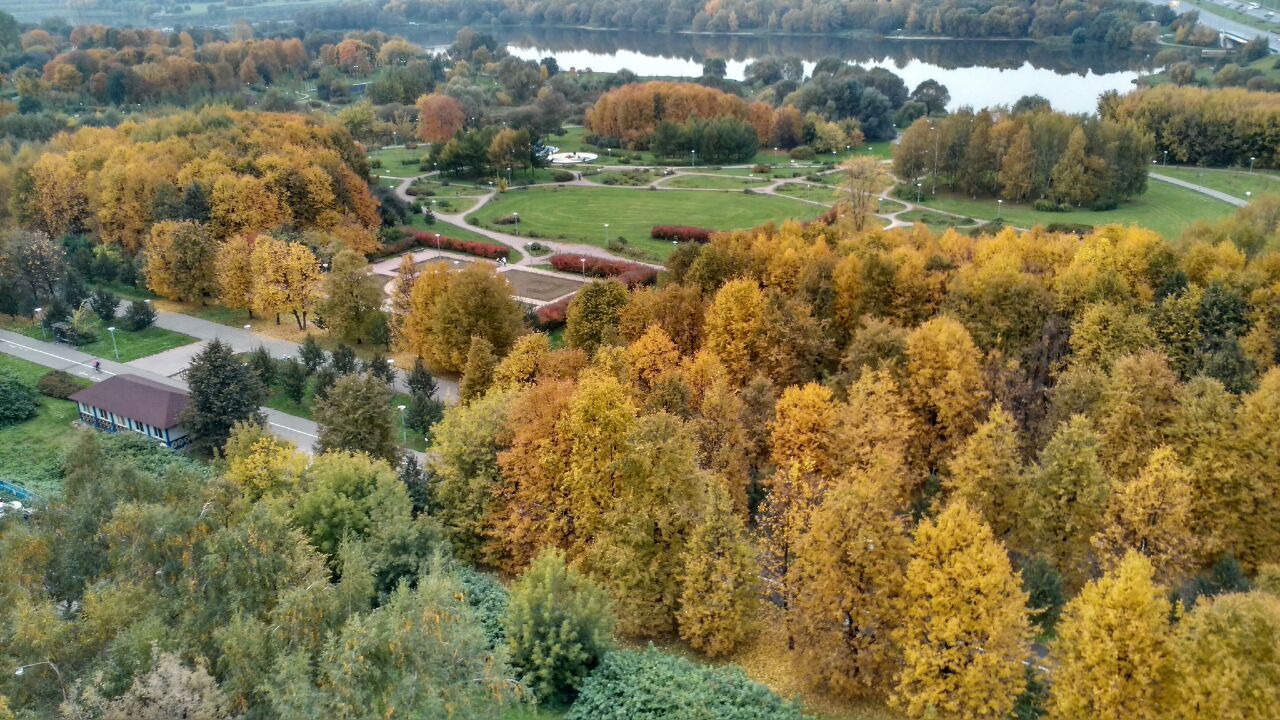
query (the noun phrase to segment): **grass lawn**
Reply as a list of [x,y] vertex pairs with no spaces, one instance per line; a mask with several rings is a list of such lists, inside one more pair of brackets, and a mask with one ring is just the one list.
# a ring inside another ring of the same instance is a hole
[[[47,498],[61,495],[61,464],[66,451],[75,442],[75,433],[70,424],[79,416],[74,403],[37,394],[40,407],[34,418],[18,424],[0,428],[0,479],[19,485]],[[31,362],[0,354],[0,371],[10,374],[32,387],[49,369]]]
[[912,210],[899,215],[898,219],[905,222],[920,223],[935,226],[971,226],[976,223],[970,218],[963,218],[925,210]]
[[522,231],[532,237],[559,238],[605,247],[609,240],[622,237],[636,256],[656,260],[664,259],[671,251],[671,243],[648,238],[653,225],[689,225],[722,230],[749,228],[769,222],[780,222],[793,218],[807,220],[820,215],[823,209],[786,198],[745,194],[665,191],[614,188],[543,187],[506,194],[490,202],[467,218],[469,223],[504,230],[508,227],[495,225],[494,219],[519,212]]
[[1153,172],[1207,187],[1243,199],[1247,199],[1246,192],[1251,192],[1254,198],[1264,194],[1280,194],[1280,174],[1259,170],[1251,173],[1247,170],[1221,169],[1178,166],[1153,168]]
[[394,148],[375,150],[368,153],[370,160],[381,160],[381,167],[374,167],[372,170],[375,175],[404,178],[423,174],[420,166],[429,148],[425,145],[419,145],[416,149]]
[[819,186],[800,183],[785,183],[777,188],[776,192],[790,197],[824,203],[832,203],[836,200],[838,193],[837,189],[827,186]]
[[[1151,179],[1146,193],[1122,205],[1116,210],[1099,212],[1080,210],[1065,212],[1045,212],[1033,210],[1029,204],[1004,203],[1000,215],[1006,223],[1022,227],[1042,226],[1054,223],[1074,223],[1098,226],[1109,224],[1136,224],[1155,231],[1168,239],[1177,239],[1185,229],[1197,220],[1214,220],[1230,214],[1236,209],[1228,204],[1198,193]],[[967,197],[947,195],[924,199],[923,205],[941,210],[983,220],[991,220],[997,216],[996,201],[989,199],[973,200]]]
[[[151,327],[140,331],[134,332],[118,328],[115,333],[115,343],[119,349],[119,362],[127,362],[189,344],[198,340],[187,335],[155,327]],[[93,342],[75,347],[80,351],[105,359],[117,359],[111,336],[101,321],[95,318],[95,324],[97,339]],[[38,324],[25,322],[12,324],[9,329],[35,339],[51,339],[51,335],[43,332]]]
[[879,203],[877,213],[886,214],[897,212],[905,209],[906,205],[897,201],[882,198]]
[[[444,236],[500,247],[504,245],[466,227],[454,224],[440,218],[432,225],[427,225],[421,215],[415,215],[411,227],[417,230],[433,233],[437,232]],[[507,257],[509,262],[513,262],[519,259],[519,253],[513,249],[509,249]],[[514,233],[514,227],[510,228],[496,228],[503,232]],[[430,245],[422,249],[431,249]]]
[[750,187],[763,187],[764,181],[747,177],[698,175],[677,175],[662,182],[660,186],[664,188],[683,188],[729,190],[739,190]]

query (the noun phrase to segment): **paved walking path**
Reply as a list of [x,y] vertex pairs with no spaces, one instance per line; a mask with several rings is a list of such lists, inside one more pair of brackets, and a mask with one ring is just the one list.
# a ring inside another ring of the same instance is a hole
[[1232,205],[1236,207],[1243,207],[1247,205],[1248,201],[1220,191],[1180,179],[1150,171],[1149,177],[1156,180],[1197,192]]
[[[123,364],[93,356],[70,347],[37,340],[10,331],[0,330],[0,352],[53,369],[57,369],[96,382],[120,374],[131,374],[140,376],[184,390],[188,387],[182,379],[144,369],[131,364]],[[301,450],[310,454],[318,434],[317,426],[313,421],[285,414],[263,406],[262,411],[267,417],[269,430],[278,437],[297,446]],[[101,372],[95,372],[91,366],[96,359],[101,363]]]

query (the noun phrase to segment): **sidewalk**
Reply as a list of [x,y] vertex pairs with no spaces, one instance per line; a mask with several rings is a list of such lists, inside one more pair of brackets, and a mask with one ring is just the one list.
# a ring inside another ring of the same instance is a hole
[[1245,200],[1226,193],[1180,179],[1150,171],[1149,178],[1197,192],[1237,207],[1244,207],[1249,203]]
[[[68,346],[55,344],[33,339],[10,331],[0,330],[0,352],[53,369],[62,370],[76,376],[96,382],[118,374],[133,374],[180,389],[187,390],[186,383],[178,378],[140,368],[132,364],[127,365],[104,359],[99,359]],[[297,446],[302,451],[310,453],[317,437],[317,426],[313,421],[288,415],[265,407],[261,411],[267,416],[269,430],[278,437]],[[101,372],[95,372],[91,366],[95,359],[101,362]]]

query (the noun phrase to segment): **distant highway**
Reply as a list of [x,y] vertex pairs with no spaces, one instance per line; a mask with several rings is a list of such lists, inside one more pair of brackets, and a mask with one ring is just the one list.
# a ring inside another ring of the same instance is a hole
[[[1215,6],[1229,7],[1237,10],[1242,4],[1246,9],[1237,12],[1245,12],[1264,23],[1274,19],[1280,19],[1280,11],[1273,11],[1264,7],[1254,10],[1249,9],[1248,3],[1236,2],[1220,2],[1216,0],[1208,0],[1198,3],[1187,0],[1148,0],[1154,5],[1168,5],[1178,12],[1183,13],[1195,10],[1199,11],[1201,23],[1216,30],[1249,39],[1259,36],[1267,36],[1272,52],[1280,52],[1280,34],[1274,31],[1265,31],[1213,13]],[[1266,17],[1266,12],[1276,12],[1270,19]]]

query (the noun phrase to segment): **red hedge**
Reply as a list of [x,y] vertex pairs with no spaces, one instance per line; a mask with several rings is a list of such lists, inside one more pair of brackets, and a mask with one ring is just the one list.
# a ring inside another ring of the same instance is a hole
[[535,312],[535,316],[541,329],[549,330],[562,325],[566,323],[567,309],[574,296],[572,295],[541,307]]
[[663,240],[672,240],[680,242],[693,242],[704,243],[708,242],[713,231],[708,229],[688,226],[654,226],[651,230],[651,238]]
[[[463,253],[494,260],[507,256],[508,247],[452,238],[442,234],[439,241],[439,249]],[[404,227],[402,237],[397,241],[385,245],[374,257],[385,257],[401,253],[416,247],[437,248],[436,233],[413,230]]]
[[638,263],[574,254],[557,254],[550,257],[550,263],[554,269],[594,277],[612,277],[630,287],[655,282],[658,273],[657,269]]

